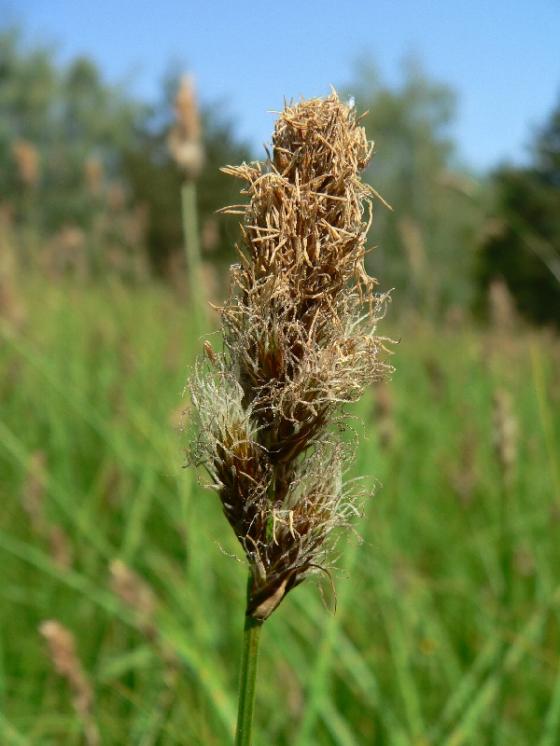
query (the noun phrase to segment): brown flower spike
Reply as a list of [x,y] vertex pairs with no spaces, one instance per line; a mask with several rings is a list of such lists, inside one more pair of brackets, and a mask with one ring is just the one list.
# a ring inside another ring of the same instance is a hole
[[206,342],[207,365],[199,365],[189,387],[198,420],[198,437],[193,449],[196,462],[205,466],[222,501],[224,512],[245,552],[251,571],[247,613],[256,619],[266,619],[289,591],[310,575],[325,569],[337,527],[347,526],[356,510],[352,496],[343,487],[342,474],[349,450],[338,440],[334,424],[340,424],[343,404],[357,400],[370,384],[385,377],[391,367],[382,360],[385,339],[375,336],[376,324],[382,314],[387,297],[375,292],[376,281],[365,273],[364,259],[374,191],[358,178],[373,152],[362,127],[358,125],[354,108],[342,102],[334,91],[328,98],[305,101],[285,108],[274,127],[272,154],[267,162],[224,168],[224,172],[245,181],[249,204],[223,210],[244,215],[240,262],[231,269],[231,296],[221,309],[224,352],[218,355]]
[[175,123],[169,135],[168,142],[169,151],[178,166],[188,179],[197,179],[204,164],[204,151],[202,143],[202,128],[197,103],[193,76],[186,75],[182,77],[175,101],[175,110],[176,118]]

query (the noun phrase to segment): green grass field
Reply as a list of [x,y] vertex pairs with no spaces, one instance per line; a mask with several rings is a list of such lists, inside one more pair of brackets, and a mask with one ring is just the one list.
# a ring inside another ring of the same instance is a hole
[[[310,583],[293,591],[264,627],[257,699],[255,745],[479,746],[484,744],[554,746],[560,743],[560,346],[551,335],[516,331],[515,337],[463,327],[434,329],[415,319],[389,320],[380,331],[402,338],[392,359],[397,370],[389,387],[391,412],[380,420],[373,390],[355,411],[354,428],[358,447],[354,470],[375,491],[356,527],[365,540],[360,543],[352,535],[341,545],[336,569],[337,611],[329,586]],[[192,469],[183,468],[187,435],[177,428],[182,391],[199,341],[194,338],[187,311],[163,289],[85,288],[29,282],[26,287],[27,321],[19,332],[0,320],[0,493],[0,744],[82,744],[81,728],[67,684],[54,672],[38,628],[43,619],[57,618],[75,634],[79,654],[95,688],[95,713],[104,744],[229,744],[234,730],[246,570],[215,495],[199,486]],[[157,638],[145,636],[138,618],[110,590],[109,563],[118,557],[148,581],[158,596]],[[497,390],[510,391],[518,432],[518,451],[513,479],[504,483],[495,450],[492,400]],[[68,539],[70,557],[56,557],[46,535],[40,535],[23,506],[32,489],[44,501],[45,523],[61,528]],[[178,661],[171,672],[160,654],[163,647],[174,651]],[[37,452],[44,452],[45,478],[32,473]]]

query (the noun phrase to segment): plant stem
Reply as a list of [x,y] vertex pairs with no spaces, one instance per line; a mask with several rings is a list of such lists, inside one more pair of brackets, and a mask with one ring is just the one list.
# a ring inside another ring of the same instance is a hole
[[187,179],[182,183],[181,192],[182,221],[187,271],[187,279],[190,303],[192,308],[196,329],[196,333],[200,333],[204,319],[204,315],[200,248],[199,244],[196,187],[195,180]]
[[507,696],[506,683],[506,668],[505,663],[510,645],[509,638],[513,634],[512,625],[512,580],[512,551],[510,533],[510,515],[512,507],[512,503],[509,484],[504,474],[501,474],[501,484],[499,510],[499,541],[498,545],[502,584],[500,591],[498,621],[498,627],[501,631],[501,653],[499,663],[496,704],[497,710],[496,725],[493,743],[498,746],[503,742],[504,734],[507,729],[506,713],[505,712]]
[[[252,725],[256,686],[256,679],[260,633],[263,622],[246,615],[245,620],[240,679],[238,716],[235,746],[251,746]],[[248,583],[250,588],[251,582],[251,576]]]

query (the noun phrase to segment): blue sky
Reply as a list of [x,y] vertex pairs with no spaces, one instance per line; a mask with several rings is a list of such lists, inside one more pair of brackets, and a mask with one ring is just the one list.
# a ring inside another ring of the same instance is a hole
[[369,53],[389,81],[397,80],[400,60],[411,52],[421,59],[429,76],[449,84],[458,92],[457,120],[453,129],[462,158],[480,170],[506,159],[522,161],[532,130],[545,119],[560,94],[560,0],[492,0],[452,0],[448,2],[400,0],[307,0],[211,2],[167,0],[0,0],[0,11],[6,21],[20,21],[32,39],[58,41],[62,61],[83,52],[95,58],[111,81],[127,80],[137,95],[156,97],[161,79],[171,60],[184,60],[195,73],[201,94],[206,100],[225,99],[241,135],[257,145],[269,139],[272,121],[271,109],[279,109],[284,98],[325,94],[329,84],[342,85],[350,79],[356,57]]

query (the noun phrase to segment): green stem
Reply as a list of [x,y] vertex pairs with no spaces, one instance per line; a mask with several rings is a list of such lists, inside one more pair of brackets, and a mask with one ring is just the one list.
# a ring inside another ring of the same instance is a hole
[[204,309],[203,305],[201,261],[198,227],[198,221],[196,187],[194,180],[186,179],[181,188],[182,221],[187,269],[187,279],[189,294],[189,299],[193,312],[197,334],[201,331],[204,320]]
[[510,516],[512,508],[512,499],[511,488],[505,474],[501,474],[501,489],[499,511],[499,554],[502,584],[500,591],[498,626],[502,630],[501,653],[499,660],[499,667],[497,689],[497,716],[493,743],[498,746],[503,742],[504,734],[508,730],[504,726],[506,719],[505,707],[506,703],[506,668],[505,664],[510,646],[509,638],[513,635],[512,625],[513,621],[512,610],[513,577],[511,540],[510,531]]
[[[251,746],[251,738],[256,685],[256,679],[259,643],[262,622],[247,615],[245,619],[242,657],[240,678],[238,716],[235,746]],[[249,586],[252,580],[249,579]]]

